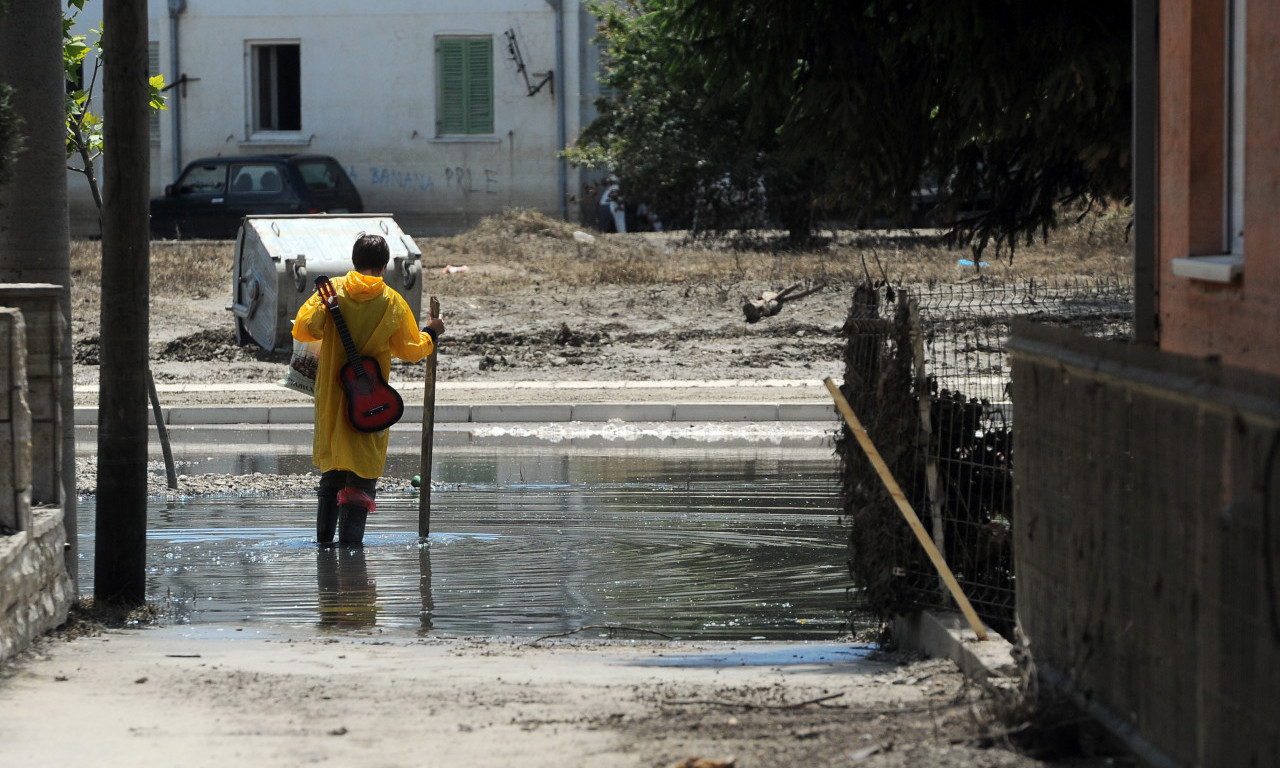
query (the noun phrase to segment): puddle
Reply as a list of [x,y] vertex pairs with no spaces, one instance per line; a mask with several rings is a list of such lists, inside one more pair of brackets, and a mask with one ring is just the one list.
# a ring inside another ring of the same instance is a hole
[[[685,639],[815,639],[837,637],[849,624],[846,529],[838,515],[836,462],[828,449],[795,449],[607,452],[498,447],[437,454],[431,536],[425,544],[416,537],[418,494],[410,488],[380,488],[377,511],[370,519],[363,549],[318,548],[314,542],[314,498],[234,497],[152,502],[149,512],[147,595],[180,622],[306,625],[340,631],[411,631],[419,634],[537,637],[605,625],[628,627],[614,636],[645,638],[643,630]],[[309,456],[232,454],[182,461],[190,472],[310,472]],[[82,591],[92,594],[95,499],[79,501]],[[391,456],[388,475],[415,475],[416,456]]]

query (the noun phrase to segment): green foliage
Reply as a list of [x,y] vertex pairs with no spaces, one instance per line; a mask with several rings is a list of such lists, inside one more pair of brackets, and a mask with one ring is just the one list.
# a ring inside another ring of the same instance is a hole
[[[24,122],[13,105],[13,87],[0,79],[0,184],[6,184],[12,177],[12,167],[23,146],[22,126]],[[7,4],[0,0],[0,14],[7,12]]]
[[21,116],[17,114],[12,102],[13,88],[6,83],[0,80],[0,184],[7,183],[12,177],[12,167],[23,145],[22,129],[23,123]]
[[933,180],[940,192],[934,217],[951,225],[953,238],[980,251],[992,243],[1009,247],[1055,226],[1063,203],[1127,198],[1130,187],[1130,7],[1105,0],[957,3],[951,0],[666,0],[590,6],[599,17],[607,57],[604,81],[616,94],[600,104],[600,118],[585,131],[576,158],[614,169],[626,180],[656,178],[659,168],[672,183],[695,167],[702,183],[744,167],[764,178],[775,217],[790,203],[793,224],[803,220],[794,210],[823,208],[864,222],[882,217],[905,223],[921,213],[919,189]]
[[[92,30],[92,37],[73,34],[74,21],[87,0],[67,0],[69,12],[63,19],[64,67],[67,81],[82,86],[68,91],[66,98],[67,121],[66,125],[68,161],[78,157],[80,165],[68,165],[69,169],[83,173],[88,178],[96,203],[102,207],[93,165],[103,152],[103,121],[101,115],[91,109],[93,94],[103,62],[102,36],[103,30],[101,26]],[[149,77],[149,106],[152,111],[165,110],[164,81],[162,74]],[[86,74],[86,61],[91,62],[91,70]]]
[[761,225],[766,203],[761,193],[761,178],[770,171],[768,147],[749,139],[745,131],[746,108],[738,103],[710,104],[697,61],[678,68],[672,65],[683,57],[684,43],[663,26],[671,11],[671,0],[651,0],[647,2],[594,2],[587,6],[599,19],[599,40],[605,52],[601,80],[605,94],[596,104],[599,114],[565,155],[575,164],[609,171],[620,179],[624,199],[646,203],[668,224],[709,230]]

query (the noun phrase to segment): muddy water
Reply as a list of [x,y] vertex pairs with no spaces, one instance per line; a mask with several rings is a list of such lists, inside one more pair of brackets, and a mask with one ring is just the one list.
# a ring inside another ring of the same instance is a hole
[[[775,448],[692,451],[574,451],[513,447],[451,451],[436,462],[430,539],[417,538],[418,492],[406,485],[381,486],[362,549],[318,548],[314,541],[314,497],[246,496],[154,502],[149,510],[148,597],[165,606],[172,620],[185,622],[307,625],[338,631],[537,637],[599,625],[618,625],[692,639],[816,639],[836,636],[849,625],[844,527],[839,520],[834,460],[828,450]],[[306,455],[219,455],[187,463],[186,472],[310,471]],[[80,500],[82,591],[92,593],[94,499]],[[392,457],[387,476],[414,475],[416,457]]]

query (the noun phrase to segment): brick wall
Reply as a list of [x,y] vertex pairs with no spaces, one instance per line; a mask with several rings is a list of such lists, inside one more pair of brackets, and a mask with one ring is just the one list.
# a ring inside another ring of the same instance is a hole
[[1042,327],[1016,326],[1009,347],[1013,362],[1014,442],[1017,459],[1014,524],[1018,617],[1034,660],[1083,701],[1108,711],[1119,732],[1128,732],[1178,765],[1231,766],[1280,765],[1280,546],[1280,379],[1145,347],[1092,341]]

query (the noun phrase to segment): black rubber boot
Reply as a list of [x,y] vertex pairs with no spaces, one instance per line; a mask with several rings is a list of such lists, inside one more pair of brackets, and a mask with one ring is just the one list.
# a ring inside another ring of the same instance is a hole
[[337,506],[338,514],[338,542],[343,545],[362,546],[368,513],[367,509],[362,506],[345,504]]
[[336,493],[326,493],[322,487],[318,495],[316,538],[318,545],[332,544],[339,517],[339,510]]

